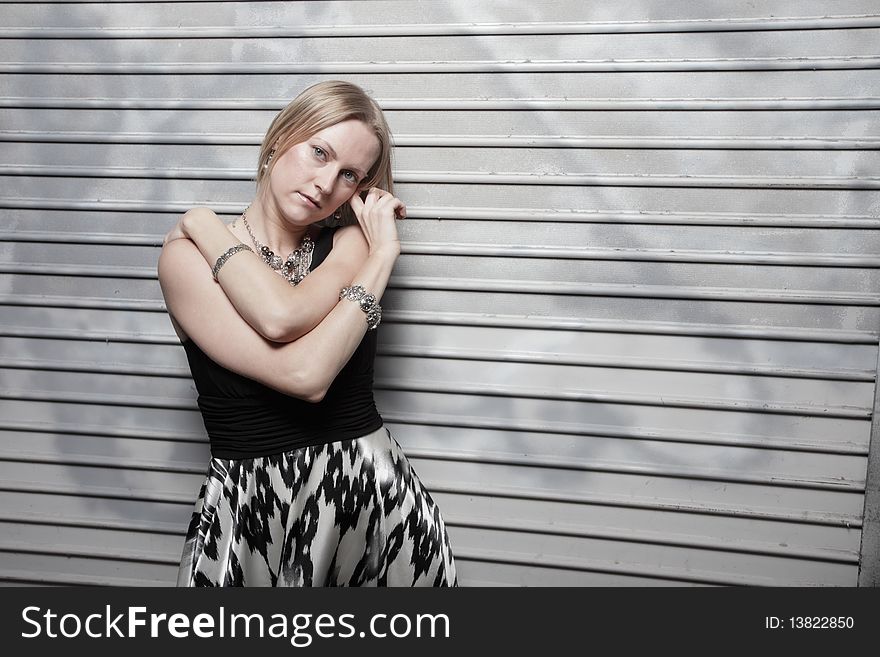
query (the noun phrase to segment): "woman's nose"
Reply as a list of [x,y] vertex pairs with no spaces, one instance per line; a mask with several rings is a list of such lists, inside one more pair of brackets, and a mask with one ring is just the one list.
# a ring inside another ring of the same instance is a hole
[[331,167],[325,167],[320,170],[316,176],[315,183],[316,187],[325,195],[330,195],[333,190],[333,186],[335,178],[335,173]]

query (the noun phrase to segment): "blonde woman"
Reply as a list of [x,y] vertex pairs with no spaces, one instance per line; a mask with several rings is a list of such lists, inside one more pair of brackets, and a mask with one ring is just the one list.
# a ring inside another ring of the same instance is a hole
[[[309,87],[274,119],[261,146],[255,198],[240,217],[226,227],[209,208],[192,209],[167,236],[159,262],[159,277],[168,311],[186,351],[213,456],[185,540],[178,585],[321,586],[341,585],[444,586],[457,584],[454,560],[440,512],[375,409],[372,386],[377,327],[381,321],[381,299],[400,248],[394,220],[405,216],[406,207],[392,192],[390,133],[380,107],[357,86],[332,80]],[[318,227],[329,217],[344,228]]]

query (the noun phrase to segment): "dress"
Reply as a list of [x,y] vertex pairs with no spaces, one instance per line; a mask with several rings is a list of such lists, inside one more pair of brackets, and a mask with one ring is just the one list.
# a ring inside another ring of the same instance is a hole
[[[199,404],[211,444],[212,458],[188,528],[177,586],[457,586],[455,563],[441,513],[376,410],[372,395],[373,361],[376,349],[376,331],[369,331],[322,401],[314,405],[282,394],[228,370],[213,361],[190,339],[184,345],[199,396]],[[333,229],[323,229],[316,241],[312,267],[320,265],[332,246]]]

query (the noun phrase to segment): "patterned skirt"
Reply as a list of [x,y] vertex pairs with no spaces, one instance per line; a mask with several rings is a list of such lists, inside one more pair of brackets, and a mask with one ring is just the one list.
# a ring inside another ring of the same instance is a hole
[[302,448],[267,457],[243,459],[212,459],[187,532],[177,586],[457,586],[455,566],[445,525],[437,507],[406,458],[399,444],[384,427],[361,438]]

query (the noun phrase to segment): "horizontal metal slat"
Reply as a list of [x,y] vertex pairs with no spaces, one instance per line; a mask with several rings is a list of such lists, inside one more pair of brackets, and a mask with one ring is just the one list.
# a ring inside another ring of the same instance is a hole
[[97,467],[122,467],[129,470],[202,475],[205,471],[207,466],[203,463],[179,463],[140,459],[113,457],[106,457],[84,454],[76,455],[72,454],[56,455],[41,453],[32,453],[20,451],[14,454],[4,454],[0,449],[0,461],[26,463],[38,463],[60,465]]
[[147,522],[134,518],[101,518],[94,516],[88,516],[76,517],[67,515],[63,516],[57,516],[50,513],[30,513],[24,514],[0,509],[0,522],[45,525],[64,527],[73,527],[95,529],[120,530],[144,533],[154,533],[180,536],[182,541],[186,530],[182,524],[152,521]]
[[[538,566],[646,578],[685,583],[730,586],[777,586],[781,583],[770,577],[725,574],[706,572],[698,572],[654,565],[648,566],[634,566],[569,556],[553,556],[542,554],[535,557],[519,556],[510,551],[481,548],[456,548],[456,557],[460,554],[465,559],[523,566]],[[806,587],[809,584],[805,581],[799,584]]]
[[170,441],[207,444],[208,440],[204,432],[192,432],[179,429],[169,430],[163,430],[140,426],[123,428],[112,426],[82,423],[72,424],[54,420],[50,421],[24,421],[17,419],[2,419],[0,423],[0,431],[18,431],[40,433],[48,433],[68,435],[94,436],[123,439],[129,438],[143,440]]
[[[652,298],[734,301],[858,306],[880,306],[880,294],[861,292],[733,288],[709,286],[681,286],[626,284],[599,284],[567,282],[477,279],[462,279],[392,276],[387,289],[498,292],[525,294]],[[53,274],[68,276],[155,280],[159,279],[155,269],[149,268],[106,265],[77,265],[53,264]],[[0,273],[45,275],[45,264],[11,263],[0,262]],[[161,310],[157,302],[152,302],[151,308]]]
[[[673,372],[709,373],[846,381],[875,381],[875,372],[871,369],[856,369],[794,368],[783,366],[740,363],[727,363],[657,359],[651,360],[619,357],[581,356],[576,354],[528,353],[459,348],[442,348],[389,344],[379,345],[379,356],[400,356],[439,359],[470,360],[492,363],[548,364],[611,368],[657,370]],[[190,372],[186,366],[157,366],[141,363],[62,360],[64,361],[0,356],[0,368],[131,375],[136,376],[161,376],[189,378]],[[166,344],[177,344],[172,338]]]
[[0,553],[46,554],[71,557],[101,558],[142,563],[154,563],[177,566],[180,561],[179,555],[172,556],[159,554],[145,550],[137,550],[130,548],[118,548],[105,545],[84,546],[68,544],[57,544],[34,543],[23,541],[18,541],[0,538]]
[[[880,68],[803,70],[795,74],[790,70],[738,71],[678,71],[662,74],[652,71],[628,71],[625,76],[618,71],[524,71],[511,64],[510,70],[496,71],[489,75],[472,72],[443,72],[425,86],[424,72],[363,71],[347,74],[347,79],[369,90],[385,109],[444,107],[458,111],[470,108],[492,108],[497,103],[515,108],[549,109],[555,105],[578,109],[582,100],[603,101],[636,100],[649,110],[668,107],[667,102],[696,99],[749,101],[748,107],[764,101],[786,101],[784,106],[797,110],[799,101],[818,99],[818,106],[831,99],[874,98]],[[103,94],[84,94],[81,75],[61,72],[42,74],[40,87],[28,86],[26,75],[10,75],[5,80],[5,98],[72,98],[84,101],[117,98],[116,102],[143,99],[167,101],[218,101],[227,98],[234,103],[252,98],[261,104],[268,96],[282,107],[291,99],[281,90],[300,89],[327,76],[325,71],[284,73],[266,69],[259,75],[238,75],[235,85],[229,85],[229,74],[217,72],[199,74],[199,85],[192,85],[194,76],[185,74],[130,75],[124,66],[116,73],[94,73],[91,77],[92,88],[100,88]],[[71,58],[90,61],[92,55],[69,53]],[[521,52],[499,61],[521,60]],[[450,99],[462,100],[465,104],[446,104]],[[579,61],[575,55],[557,61]],[[870,57],[877,55],[864,40]],[[762,83],[757,90],[754,82],[759,76]],[[243,65],[237,57],[231,57],[237,66]],[[385,60],[392,61],[400,53],[394,53]],[[213,58],[221,62],[230,58],[225,56]],[[437,60],[447,59],[441,51]],[[363,56],[360,61],[367,62],[371,57]],[[754,47],[743,47],[750,54]],[[553,104],[544,107],[540,100]]]
[[851,528],[862,528],[862,520],[857,514],[849,515],[830,514],[810,512],[800,514],[790,513],[773,513],[762,510],[750,509],[738,509],[722,505],[714,505],[710,508],[697,504],[679,504],[664,502],[654,502],[647,504],[637,500],[619,497],[599,496],[575,492],[555,492],[543,490],[529,490],[494,486],[482,488],[478,491],[468,486],[436,482],[431,485],[431,491],[465,494],[481,494],[519,499],[559,501],[572,503],[593,504],[604,504],[632,508],[666,510],[698,514],[706,514],[740,518],[772,519]]
[[449,61],[340,62],[276,63],[272,62],[256,63],[210,62],[150,63],[131,62],[109,63],[76,63],[0,62],[0,73],[15,74],[68,74],[85,75],[108,74],[143,75],[226,75],[307,74],[422,73],[433,74],[442,73],[605,72],[788,71],[809,70],[880,69],[880,58],[872,56],[808,57],[768,57],[614,60],[579,60]]
[[[511,244],[493,244],[454,242],[416,242],[403,239],[401,243],[402,254],[568,259],[740,264],[817,266],[822,267],[880,267],[880,255],[827,253],[718,250],[586,247],[582,246],[573,247]],[[0,230],[0,242],[34,242],[52,244],[97,244],[113,246],[162,246],[162,237],[157,235],[84,232],[58,232],[23,230]]]
[[[854,344],[877,344],[878,332],[865,330],[817,329],[801,327],[726,325],[635,320],[601,320],[558,317],[527,317],[511,315],[485,315],[466,313],[390,310],[382,314],[386,324],[394,323],[590,331],[650,334],[803,341]],[[0,324],[0,335],[11,337],[132,342],[158,344],[175,344],[180,341],[171,331],[160,333],[145,330],[133,331],[114,329],[74,329],[40,326],[16,326]],[[0,305],[39,308],[57,308],[138,311],[161,313],[166,311],[162,301],[127,300],[72,297],[37,297],[29,295],[0,295]]]
[[95,244],[125,246],[153,246],[158,247],[162,246],[162,237],[158,235],[144,234],[133,234],[90,232],[61,233],[38,230],[6,230],[0,229],[0,242],[30,242],[68,244]]
[[[593,367],[660,370],[673,372],[716,373],[848,381],[875,381],[875,371],[867,369],[861,370],[797,369],[775,366],[762,366],[754,364],[707,362],[657,359],[653,361],[615,357],[610,358],[548,354],[533,354],[494,352],[461,348],[435,348],[389,344],[379,346],[379,356],[401,356],[444,359],[475,360],[487,362],[557,364]],[[0,367],[5,366],[8,360],[0,360]]]
[[0,399],[23,401],[34,401],[73,404],[82,404],[162,409],[167,410],[197,410],[195,399],[189,400],[173,397],[157,397],[147,398],[137,395],[108,395],[89,392],[53,391],[9,389],[0,388]]
[[[389,110],[385,113],[397,144],[404,140],[468,139],[472,138],[565,139],[608,140],[610,146],[614,139],[637,140],[701,139],[726,141],[749,140],[875,139],[871,128],[879,119],[880,112],[859,110],[832,112],[795,111],[783,113],[769,111],[696,113],[641,111],[630,112],[548,111],[487,111],[449,110],[439,111]],[[57,134],[61,139],[108,139],[110,143],[123,143],[127,140],[170,139],[207,139],[228,140],[231,145],[258,146],[275,113],[270,110],[247,111],[239,110],[202,111],[77,109],[52,108],[28,110],[3,107],[0,111],[0,128],[12,136],[21,132]]]
[[[650,178],[693,178],[708,185],[744,181],[744,185],[767,180],[773,185],[778,181],[817,181],[821,185],[862,177],[880,168],[880,154],[876,151],[836,151],[832,158],[827,151],[803,151],[794,159],[790,152],[775,150],[733,150],[715,151],[651,149],[640,151],[609,149],[594,152],[583,149],[441,148],[418,148],[398,147],[394,158],[400,184],[420,185],[417,178],[455,175],[501,176],[503,180],[520,178],[524,185],[538,184],[546,178],[548,183],[562,186],[569,178],[587,183],[644,178],[648,188],[663,186]],[[256,155],[257,148],[234,146],[206,148],[195,146],[157,145],[152,148],[126,144],[87,144],[78,146],[41,143],[10,143],[6,159],[15,166],[0,172],[26,176],[38,182],[35,190],[44,185],[42,173],[79,174],[106,179],[103,185],[121,187],[115,180],[130,172],[138,180],[153,170],[164,171],[172,161],[181,168],[164,173],[171,180],[201,179],[206,187],[223,171],[232,179],[241,174],[247,181],[254,171],[251,164]],[[103,192],[104,199],[119,196],[119,192]]]
[[34,482],[30,481],[16,481],[0,479],[0,490],[14,492],[25,492],[42,493],[56,495],[71,495],[97,498],[102,499],[119,499],[184,505],[191,507],[196,500],[197,490],[191,494],[183,494],[166,491],[136,490],[102,486],[57,484],[53,482],[45,481]]
[[[854,431],[849,420],[837,420],[820,417],[822,426],[816,426],[817,435],[807,436],[793,427],[768,429],[762,434],[751,432],[744,426],[731,427],[726,431],[715,431],[703,427],[673,426],[657,421],[634,426],[623,422],[602,424],[600,420],[591,422],[569,418],[551,419],[525,416],[521,417],[493,417],[486,414],[470,413],[443,413],[444,409],[412,411],[406,403],[391,404],[380,395],[378,401],[386,423],[414,426],[435,427],[439,430],[449,427],[471,430],[492,430],[574,436],[595,436],[639,440],[738,446],[796,451],[809,451],[856,455],[867,455],[870,424],[865,420],[860,432]],[[821,429],[829,422],[837,425],[829,428],[835,434],[829,434]],[[828,442],[829,435],[845,439]],[[789,419],[789,415],[776,418]]]
[[711,586],[707,585],[670,580],[630,577],[600,573],[556,569],[535,564],[520,566],[475,559],[466,559],[456,552],[456,566],[460,586],[493,587],[512,587],[543,586],[568,587],[633,586],[648,587],[677,586],[693,588]]
[[[54,308],[114,309],[124,311],[138,311],[163,313],[167,311],[163,300],[155,299],[115,299],[103,297],[71,297],[44,295],[14,294],[1,294],[0,299],[0,304],[11,306]],[[78,331],[71,334],[69,329],[52,327],[52,331],[74,340]],[[170,332],[166,339],[178,341]],[[7,329],[15,329],[24,330],[24,327],[16,327],[8,326]],[[131,337],[136,337],[140,333],[132,333]],[[89,335],[88,330],[83,335]]]
[[[785,110],[880,110],[880,96],[840,96],[834,97],[773,98],[731,98],[717,97],[695,98],[604,98],[600,99],[574,98],[523,98],[491,99],[462,98],[448,99],[376,99],[384,110],[423,110],[524,111],[532,110],[589,111],[609,110],[614,111],[648,110],[652,111]],[[282,110],[288,101],[254,98],[229,99],[163,98],[89,98],[67,97],[23,97],[10,95],[0,98],[0,108],[120,109],[229,110]]]
[[[873,57],[878,53],[873,46],[878,30],[859,26],[855,29],[821,29],[806,31],[717,32],[710,36],[674,33],[586,35],[560,32],[553,38],[532,34],[488,35],[397,35],[387,38],[307,36],[287,41],[256,37],[240,49],[233,41],[208,35],[202,38],[175,38],[173,48],[164,47],[167,41],[147,38],[128,40],[73,39],[40,41],[38,49],[32,40],[6,41],[7,61],[58,64],[68,61],[85,63],[184,64],[190,62],[245,65],[280,64],[294,62],[335,66],[394,63],[400,60],[407,64],[509,62],[613,64],[696,61],[762,60],[793,59],[802,55],[818,55],[821,59],[846,57]],[[804,52],[804,41],[809,41],[810,51]]]
[[[645,211],[621,211],[547,210],[529,209],[407,206],[408,219],[446,219],[451,220],[561,222],[566,223],[610,223],[615,224],[731,226],[880,229],[880,218],[870,215],[788,214],[717,212],[696,212],[692,213]],[[21,198],[7,197],[0,198],[0,209],[47,210],[110,212],[141,212],[179,214],[200,205],[197,201],[168,203],[120,199],[101,201],[88,201],[79,199]],[[229,218],[238,216],[247,204],[243,203],[212,203],[212,207],[218,215]]]
[[17,586],[49,585],[54,586],[110,586],[133,587],[174,586],[175,582],[158,580],[108,576],[104,575],[99,576],[66,572],[59,572],[40,570],[29,570],[0,568],[0,581],[13,583]]
[[[607,403],[694,409],[719,410],[768,414],[782,414],[860,419],[872,417],[872,408],[852,405],[817,405],[781,402],[770,402],[760,399],[720,399],[679,397],[664,394],[646,395],[611,393],[600,391],[536,388],[509,385],[471,384],[463,382],[450,383],[425,380],[386,378],[377,378],[373,387],[377,390],[427,392],[457,395],[472,395],[523,399],[521,398]],[[0,398],[8,398],[6,391],[0,390]]]
[[[825,137],[720,137],[698,136],[660,137],[659,136],[555,137],[535,135],[416,135],[394,134],[394,146],[403,147],[529,148],[627,149],[764,150],[880,150],[880,138],[864,137],[859,138]],[[234,134],[169,132],[165,133],[99,132],[0,130],[0,142],[107,144],[143,144],[228,145],[260,145],[262,138],[261,134]]]
[[308,25],[267,26],[251,25],[220,26],[134,27],[24,27],[0,29],[0,38],[17,39],[139,39],[272,38],[417,36],[553,34],[628,34],[787,30],[842,29],[880,27],[880,16],[868,14],[817,16],[771,16],[755,18],[665,19],[642,21],[550,21],[495,23],[432,23]]
[[[389,288],[400,289],[500,292],[527,294],[593,296],[663,298],[738,301],[755,301],[781,303],[868,306],[880,305],[880,294],[870,293],[767,289],[754,289],[693,286],[689,287],[669,285],[615,284],[597,284],[561,281],[550,282],[521,280],[459,279],[410,276],[406,277],[392,276]],[[5,271],[10,265],[0,264],[0,271]]]
[[[731,250],[654,249],[648,248],[551,247],[536,245],[497,244],[493,245],[457,242],[438,243],[434,242],[413,242],[403,240],[400,245],[404,254],[540,258],[567,259],[606,260],[740,264],[851,267],[880,267],[880,255],[861,255],[814,253],[750,252]],[[0,232],[0,241],[5,235]]]
[[[621,174],[547,174],[419,171],[404,171],[395,174],[395,182],[400,183],[527,185],[677,187],[784,189],[848,189],[857,190],[880,189],[880,178],[860,176],[776,176]],[[147,179],[250,180],[254,177],[251,169],[167,167],[163,169],[136,167],[103,167],[24,165],[0,165],[0,175],[15,176]]]
[[[158,276],[154,268],[135,267],[111,265],[91,265],[53,264],[52,268],[55,274],[66,276],[95,277],[106,277],[124,279],[134,279],[157,280]],[[46,265],[33,263],[0,263],[0,273],[19,274],[33,274],[42,275],[46,273]]]

